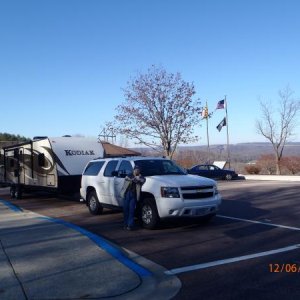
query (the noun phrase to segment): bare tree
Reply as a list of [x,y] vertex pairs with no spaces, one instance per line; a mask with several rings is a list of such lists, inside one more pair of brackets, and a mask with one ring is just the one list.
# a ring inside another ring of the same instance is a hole
[[262,135],[271,142],[275,153],[276,167],[276,173],[277,175],[281,174],[280,162],[282,158],[284,148],[286,144],[289,140],[294,134],[295,127],[297,127],[296,118],[300,110],[300,101],[293,98],[293,91],[287,86],[283,91],[279,91],[279,107],[276,115],[274,109],[274,105],[271,103],[266,103],[260,102],[262,113],[261,119],[256,121],[256,126],[258,133]]
[[133,138],[139,144],[143,144],[154,149],[162,148],[168,157],[172,158],[178,144],[196,141],[199,138],[193,134],[193,129],[194,125],[200,122],[199,114],[201,110],[199,100],[192,99],[195,93],[194,85],[183,80],[179,73],[175,74],[169,73],[164,69],[160,67],[153,66],[144,74],[139,74],[129,82],[124,90],[125,102],[117,107],[118,113],[116,119],[118,124],[118,131],[129,138]]

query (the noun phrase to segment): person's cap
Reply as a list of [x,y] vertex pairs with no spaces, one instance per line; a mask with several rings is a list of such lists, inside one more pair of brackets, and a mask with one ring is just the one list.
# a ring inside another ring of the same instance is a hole
[[134,166],[134,170],[140,170],[140,167],[138,166]]

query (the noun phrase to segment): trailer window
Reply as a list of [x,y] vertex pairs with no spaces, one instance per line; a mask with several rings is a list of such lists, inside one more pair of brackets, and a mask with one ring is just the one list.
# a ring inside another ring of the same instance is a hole
[[42,153],[41,152],[38,156],[38,164],[40,167],[44,167],[45,165],[45,155]]
[[14,158],[18,159],[19,157],[19,150],[18,149],[14,149]]
[[19,155],[19,161],[22,162],[23,162],[23,152],[24,151],[20,150]]
[[114,161],[109,161],[105,169],[104,174],[105,177],[113,177],[113,170],[114,172],[119,161],[117,160],[112,160]]
[[14,162],[15,162],[13,158],[10,158],[9,162],[10,168],[13,168],[14,166]]
[[105,162],[103,161],[100,161],[96,162],[91,162],[89,163],[84,171],[83,175],[97,176]]

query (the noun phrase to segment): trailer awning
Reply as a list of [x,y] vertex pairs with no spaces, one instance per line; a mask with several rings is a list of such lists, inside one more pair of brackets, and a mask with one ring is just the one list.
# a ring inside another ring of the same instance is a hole
[[141,154],[141,153],[130,149],[121,147],[110,143],[106,141],[101,141],[104,151],[104,157],[109,157],[128,156],[140,156]]

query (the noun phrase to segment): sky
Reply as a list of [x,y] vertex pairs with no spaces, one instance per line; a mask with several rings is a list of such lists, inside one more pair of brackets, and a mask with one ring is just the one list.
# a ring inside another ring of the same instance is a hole
[[[272,102],[275,108],[279,91],[289,85],[297,99],[300,95],[300,17],[300,0],[253,0],[249,1],[231,0],[59,0],[0,0],[0,131],[28,137],[74,135],[97,136],[105,122],[112,121],[116,112],[115,108],[125,100],[122,88],[139,72],[145,72],[152,64],[161,66],[171,73],[180,72],[184,80],[195,83],[196,98],[200,98],[203,105],[207,101],[209,110],[213,112],[219,100],[227,97],[229,142],[234,143],[267,141],[255,130],[255,122],[260,116],[259,99]],[[226,127],[219,132],[216,127],[225,115],[225,110],[216,110],[209,122],[209,138],[211,144],[226,144]],[[195,128],[196,134],[202,137],[198,144],[206,145],[206,125],[203,120],[202,125]],[[294,141],[300,142],[300,134],[296,134]]]

